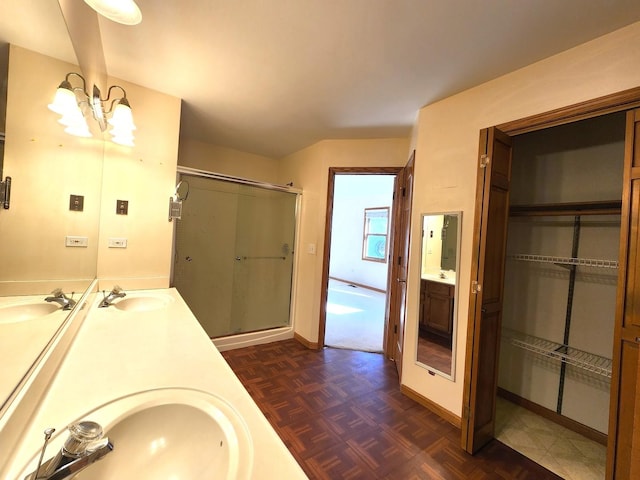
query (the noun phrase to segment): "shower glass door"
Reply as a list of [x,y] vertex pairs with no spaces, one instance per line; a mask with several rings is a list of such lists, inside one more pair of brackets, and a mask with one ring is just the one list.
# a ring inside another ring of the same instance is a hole
[[290,325],[290,311],[297,196],[293,193],[191,175],[182,174],[181,181],[188,184],[188,196],[183,202],[182,218],[176,221],[175,257],[173,283],[209,336],[213,338],[286,326]]

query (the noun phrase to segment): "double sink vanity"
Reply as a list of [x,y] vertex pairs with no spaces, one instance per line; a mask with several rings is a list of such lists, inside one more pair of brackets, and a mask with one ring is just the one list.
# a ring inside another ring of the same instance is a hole
[[[36,478],[33,474],[41,462],[38,478],[117,479],[163,478],[180,479],[209,478],[243,479],[276,478],[307,478],[297,463],[199,324],[175,289],[129,291],[112,299],[109,306],[98,308],[104,297],[94,290],[81,298],[48,350],[50,354],[67,335],[73,336],[53,372],[47,372],[45,364],[36,368],[0,420],[0,436],[5,461],[0,477],[10,479]],[[52,315],[62,314],[60,306],[37,297],[33,300],[4,297],[0,306],[2,316],[13,328],[50,321]],[[69,439],[68,425],[93,425],[97,423],[104,432],[87,451],[97,457],[84,460],[67,459],[81,465],[79,470],[61,465],[55,473],[56,454],[77,439]],[[41,398],[33,399],[31,383],[46,382]],[[50,438],[42,454],[46,429]],[[44,364],[52,360],[43,357]]]

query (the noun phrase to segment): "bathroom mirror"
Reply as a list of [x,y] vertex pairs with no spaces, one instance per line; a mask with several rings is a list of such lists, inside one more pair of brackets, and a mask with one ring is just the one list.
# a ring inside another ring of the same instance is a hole
[[461,212],[423,213],[421,219],[422,234],[420,280],[420,302],[419,306],[416,363],[431,372],[453,380],[455,372],[456,331],[459,260],[461,229]]
[[[55,302],[44,302],[55,288],[61,288],[66,295],[78,300],[96,276],[103,148],[102,134],[94,134],[92,138],[81,138],[68,135],[57,121],[58,116],[46,108],[67,72],[80,70],[75,64],[73,50],[59,6],[56,1],[26,2],[19,0],[8,0],[3,3],[3,14],[0,20],[0,48],[8,49],[8,69],[1,81],[7,84],[6,111],[3,130],[6,135],[2,165],[3,175],[12,177],[10,209],[0,208],[0,231],[3,237],[0,255],[0,348],[3,357],[0,372],[0,417],[16,388],[70,313]],[[46,55],[33,51],[31,36],[47,39]],[[71,209],[71,195],[82,196],[82,208]],[[66,246],[75,239],[81,238],[82,246]]]

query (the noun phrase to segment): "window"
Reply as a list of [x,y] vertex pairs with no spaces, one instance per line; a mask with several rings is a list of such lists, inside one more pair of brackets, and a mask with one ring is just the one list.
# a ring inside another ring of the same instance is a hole
[[365,208],[364,219],[363,260],[373,261],[386,263],[387,259],[387,242],[389,223],[389,207],[381,207],[377,208]]

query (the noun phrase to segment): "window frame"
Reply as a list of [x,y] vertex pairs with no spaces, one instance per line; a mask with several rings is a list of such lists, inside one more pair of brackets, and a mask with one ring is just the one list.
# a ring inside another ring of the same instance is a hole
[[[389,231],[390,207],[370,207],[364,209],[363,233],[362,248],[362,260],[380,263],[387,263],[389,248],[388,237],[389,239]],[[374,257],[367,255],[368,240],[370,236],[380,237],[384,237],[384,248],[385,250],[382,258]],[[369,220],[372,218],[379,218],[381,217],[386,218],[386,230],[384,233],[370,232],[368,227],[370,223]],[[369,212],[382,212],[378,215],[368,215]]]

